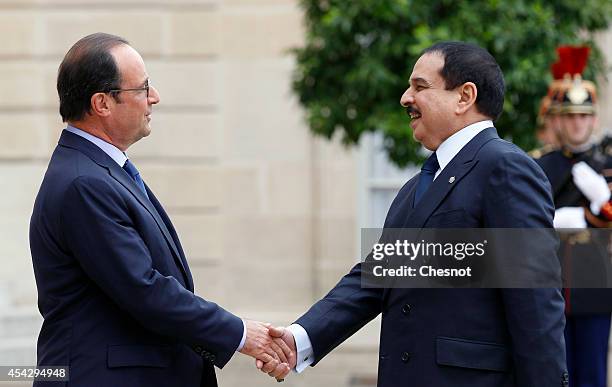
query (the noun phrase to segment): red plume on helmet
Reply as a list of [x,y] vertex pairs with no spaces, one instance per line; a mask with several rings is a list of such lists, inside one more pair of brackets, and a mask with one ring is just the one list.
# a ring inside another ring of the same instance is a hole
[[554,79],[563,79],[566,73],[573,77],[577,74],[582,75],[587,63],[590,52],[590,48],[586,46],[561,46],[557,48],[559,60],[551,66]]
[[571,114],[575,113],[590,114],[595,114],[595,106],[597,99],[596,87],[593,83],[582,79],[582,74],[586,67],[588,58],[590,53],[590,48],[586,46],[561,46],[557,48],[558,61],[551,66],[551,68],[554,80],[549,87],[547,97],[550,98],[550,104],[548,105],[544,114]]

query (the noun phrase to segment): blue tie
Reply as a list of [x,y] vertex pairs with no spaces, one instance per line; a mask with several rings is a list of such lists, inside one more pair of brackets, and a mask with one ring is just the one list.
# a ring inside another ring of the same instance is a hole
[[439,165],[435,151],[425,162],[422,167],[417,186],[415,194],[414,206],[416,206],[433,181],[435,174],[439,168]]
[[125,161],[123,168],[128,174],[136,183],[137,185],[140,189],[145,195],[148,198],[144,183],[137,169],[134,165],[135,164],[131,163],[129,159]]

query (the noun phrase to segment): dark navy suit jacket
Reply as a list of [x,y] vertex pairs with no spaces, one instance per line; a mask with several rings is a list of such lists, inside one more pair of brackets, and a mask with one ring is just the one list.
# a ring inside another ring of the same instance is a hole
[[193,280],[176,232],[164,210],[151,191],[147,187],[148,199],[124,170],[96,145],[68,131],[64,131],[53,154],[35,203],[30,225],[30,244],[39,298],[38,305],[44,321],[38,340],[37,353],[39,365],[69,366],[70,378],[67,386],[216,386],[213,364],[222,367],[228,362],[241,341],[243,330],[241,319],[193,293]]
[[[554,387],[567,385],[564,339],[564,303],[559,289],[374,289],[361,287],[361,264],[357,264],[327,295],[296,321],[307,331],[312,344],[316,363],[370,320],[382,312],[378,382],[380,387]],[[414,193],[419,176],[410,180],[400,191],[390,207],[385,224],[387,228],[551,228],[554,211],[549,183],[540,168],[517,147],[499,138],[493,127],[479,133],[460,151],[438,176],[417,206],[413,208]],[[550,254],[555,254],[556,241],[550,240]],[[452,175],[456,180],[449,184]]]

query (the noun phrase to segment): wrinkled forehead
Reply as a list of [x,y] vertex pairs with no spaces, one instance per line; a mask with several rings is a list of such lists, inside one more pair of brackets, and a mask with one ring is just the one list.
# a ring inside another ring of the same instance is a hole
[[112,48],[110,52],[114,57],[120,76],[121,74],[122,81],[127,82],[139,82],[144,81],[147,77],[146,67],[142,58],[136,50],[130,46],[125,44],[121,44]]
[[442,54],[438,52],[431,52],[423,55],[416,61],[410,79],[411,83],[424,82],[432,84],[436,84],[444,81],[441,75],[441,71],[444,65],[444,58]]

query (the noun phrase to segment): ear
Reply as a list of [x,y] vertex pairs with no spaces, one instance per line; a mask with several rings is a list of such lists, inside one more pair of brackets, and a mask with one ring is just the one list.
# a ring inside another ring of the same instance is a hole
[[90,104],[93,115],[104,117],[110,115],[110,99],[112,98],[109,94],[105,93],[96,93],[91,96]]
[[456,110],[456,114],[461,115],[468,111],[475,103],[477,98],[477,88],[475,84],[471,82],[467,82],[458,87],[459,95],[459,100],[457,104]]

